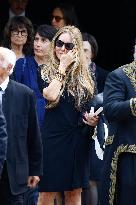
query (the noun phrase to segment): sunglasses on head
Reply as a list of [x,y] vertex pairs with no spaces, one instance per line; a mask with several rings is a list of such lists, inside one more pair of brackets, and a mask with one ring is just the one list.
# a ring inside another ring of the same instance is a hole
[[56,46],[60,48],[64,45],[66,46],[64,47],[68,50],[72,50],[74,46],[74,44],[72,43],[64,43],[63,41],[59,40],[56,41]]
[[52,15],[51,17],[52,21],[54,18],[56,22],[58,22],[63,19],[65,18],[58,16],[56,16]]

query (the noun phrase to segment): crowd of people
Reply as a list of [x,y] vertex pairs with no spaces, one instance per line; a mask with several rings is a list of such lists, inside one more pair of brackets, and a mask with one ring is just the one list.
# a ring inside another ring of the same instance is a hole
[[27,15],[26,8],[28,4],[28,0],[9,0],[9,12],[6,20],[0,34],[0,205],[130,205],[136,205],[136,200],[135,196],[136,184],[135,179],[136,135],[136,41],[134,44],[133,60],[130,64],[124,65],[110,72],[102,68],[95,61],[99,52],[96,38],[91,34],[80,30],[79,24],[75,9],[70,3],[61,3],[54,7],[50,16],[50,24],[46,24],[35,25]]

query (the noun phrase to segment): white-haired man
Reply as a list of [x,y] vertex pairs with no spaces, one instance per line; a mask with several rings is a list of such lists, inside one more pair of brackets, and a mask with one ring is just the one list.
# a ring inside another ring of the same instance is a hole
[[37,117],[36,108],[36,104],[35,95],[31,89],[26,86],[9,79],[9,76],[12,72],[16,61],[16,57],[13,51],[3,47],[0,47],[0,87],[3,93],[2,100],[2,106],[5,117],[6,118],[7,126],[8,139],[7,152],[1,177],[0,182],[0,205],[25,205],[25,193],[28,189],[28,187],[34,188],[39,181],[39,177],[42,172],[42,145],[38,122]]

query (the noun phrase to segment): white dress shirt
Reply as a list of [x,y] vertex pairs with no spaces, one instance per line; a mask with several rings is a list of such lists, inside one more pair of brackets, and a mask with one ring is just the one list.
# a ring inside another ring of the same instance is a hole
[[9,19],[10,19],[15,16],[25,16],[25,11],[18,15],[14,14],[10,9],[9,12]]
[[[5,89],[7,88],[9,82],[9,77],[6,78],[5,81],[0,85],[0,88],[2,88],[0,89],[0,101],[2,102],[2,94],[4,94],[5,93]],[[1,89],[2,89],[2,90]]]

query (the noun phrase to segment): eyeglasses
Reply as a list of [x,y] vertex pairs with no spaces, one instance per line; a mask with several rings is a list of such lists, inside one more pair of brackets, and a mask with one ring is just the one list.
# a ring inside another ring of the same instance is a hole
[[52,15],[51,17],[52,21],[54,18],[56,22],[58,22],[62,20],[63,19],[65,18],[58,16],[56,16]]
[[59,40],[56,41],[56,46],[60,48],[64,45],[66,46],[64,47],[68,50],[72,50],[74,46],[74,44],[72,43],[64,43],[63,41]]
[[21,33],[21,35],[26,37],[28,35],[27,30],[19,30],[21,31],[17,30],[11,30],[12,35],[16,36],[20,35],[18,34]]

